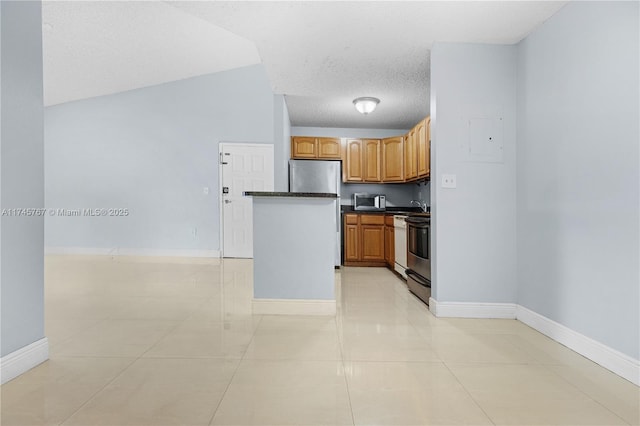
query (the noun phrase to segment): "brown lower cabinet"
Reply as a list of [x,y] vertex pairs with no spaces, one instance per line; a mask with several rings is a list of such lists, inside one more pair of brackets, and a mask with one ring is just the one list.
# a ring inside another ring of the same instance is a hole
[[393,267],[394,261],[394,238],[393,215],[348,213],[344,215],[344,264],[347,266],[388,266]]
[[385,218],[385,260],[388,267],[394,270],[395,264],[395,240],[394,219],[393,215],[386,215]]
[[349,213],[344,215],[344,264],[347,266],[386,266],[385,251],[385,229],[384,220],[385,216],[382,214],[363,214]]

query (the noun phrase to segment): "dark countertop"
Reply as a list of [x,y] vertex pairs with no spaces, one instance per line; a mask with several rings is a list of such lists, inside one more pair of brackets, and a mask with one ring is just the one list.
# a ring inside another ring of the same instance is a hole
[[417,207],[389,207],[384,211],[365,211],[359,210],[357,211],[353,209],[353,206],[349,205],[341,205],[341,213],[371,214],[381,214],[385,215],[392,214],[407,214],[425,216],[429,217],[431,213],[424,213],[421,208]]
[[276,197],[299,198],[336,198],[338,197],[336,193],[316,193],[294,192],[279,192],[257,191],[248,191],[243,193],[244,196],[265,197]]

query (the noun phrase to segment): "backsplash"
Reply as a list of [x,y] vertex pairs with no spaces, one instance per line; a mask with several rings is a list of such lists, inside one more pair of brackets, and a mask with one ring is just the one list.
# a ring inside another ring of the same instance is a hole
[[[424,185],[419,186],[414,183],[390,184],[363,184],[341,183],[341,205],[352,205],[354,201],[352,197],[354,193],[363,192],[367,193],[384,194],[386,197],[386,203],[388,207],[404,207],[410,205],[411,200],[419,199],[418,192],[420,187],[424,193]],[[429,204],[428,197],[427,204]]]

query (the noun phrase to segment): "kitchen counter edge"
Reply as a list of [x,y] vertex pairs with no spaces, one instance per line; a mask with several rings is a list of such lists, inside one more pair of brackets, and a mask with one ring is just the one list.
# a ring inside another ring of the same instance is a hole
[[280,192],[258,191],[247,191],[243,193],[244,196],[263,197],[274,197],[297,198],[338,198],[338,195],[335,193],[318,193],[296,192]]

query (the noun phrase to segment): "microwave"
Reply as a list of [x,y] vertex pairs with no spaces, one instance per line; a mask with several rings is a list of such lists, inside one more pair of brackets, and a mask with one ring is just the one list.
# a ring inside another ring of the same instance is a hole
[[386,198],[384,194],[353,193],[353,206],[354,210],[369,211],[384,211],[386,208]]

